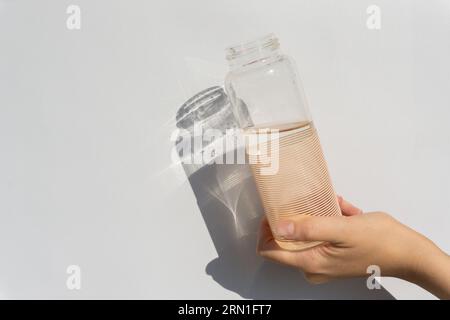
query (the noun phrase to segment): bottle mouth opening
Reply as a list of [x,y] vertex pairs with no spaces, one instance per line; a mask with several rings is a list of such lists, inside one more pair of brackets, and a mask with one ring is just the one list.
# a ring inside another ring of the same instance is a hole
[[239,59],[245,56],[254,56],[256,55],[261,56],[265,54],[269,54],[275,51],[279,48],[279,42],[277,37],[273,34],[268,34],[268,35],[249,41],[235,45],[227,47],[226,50],[226,59],[232,64],[234,60]]

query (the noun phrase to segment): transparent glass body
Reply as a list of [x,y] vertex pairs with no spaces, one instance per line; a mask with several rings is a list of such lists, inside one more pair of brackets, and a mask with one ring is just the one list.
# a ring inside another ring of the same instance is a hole
[[[277,170],[268,174],[263,172],[267,166],[267,162],[262,161],[260,154],[249,154],[250,164],[269,223],[273,231],[277,222],[295,215],[313,215],[328,216],[341,214],[337,200],[323,155],[318,136],[311,117],[306,99],[297,69],[292,59],[280,52],[278,39],[272,34],[259,39],[228,48],[226,52],[231,71],[227,74],[225,86],[236,117],[245,135],[251,138],[269,130],[278,132],[275,150],[270,148],[269,144],[273,144],[273,139],[255,139],[261,150],[271,150],[270,158],[277,157]],[[303,250],[319,244],[322,242],[307,242],[291,241],[277,237],[274,233],[277,243],[283,248],[289,250]]]

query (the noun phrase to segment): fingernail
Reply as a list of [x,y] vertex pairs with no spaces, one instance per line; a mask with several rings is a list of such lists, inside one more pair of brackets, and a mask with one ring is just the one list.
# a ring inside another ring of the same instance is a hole
[[280,222],[277,226],[277,234],[278,236],[287,238],[293,235],[294,233],[294,225],[292,222],[288,221],[283,221],[285,222]]

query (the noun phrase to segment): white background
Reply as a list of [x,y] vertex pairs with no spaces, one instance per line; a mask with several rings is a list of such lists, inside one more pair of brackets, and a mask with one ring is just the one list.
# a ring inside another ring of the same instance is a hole
[[[237,298],[244,295],[228,288],[205,272],[206,265],[217,256],[189,183],[183,180],[183,172],[171,163],[172,134],[176,109],[190,96],[211,85],[222,84],[227,68],[223,50],[228,45],[273,32],[280,38],[281,48],[297,62],[325,152],[336,190],[365,210],[384,210],[430,238],[444,250],[450,253],[450,166],[450,0],[414,1],[401,0],[293,1],[146,1],[92,0],[50,1],[0,0],[0,298]],[[307,285],[298,274],[284,267],[266,264],[273,274],[293,283],[291,288],[280,288],[275,281],[258,291],[265,297],[283,297],[283,290],[299,290],[298,298],[377,297],[352,281],[338,282],[316,287]],[[383,279],[382,284],[396,298],[428,298],[432,296],[414,285],[395,279]],[[66,288],[66,267],[73,264],[82,268],[82,289],[71,291]],[[66,9],[71,3],[81,7],[81,30],[68,30]],[[381,30],[368,30],[366,8],[372,4],[381,7]]]

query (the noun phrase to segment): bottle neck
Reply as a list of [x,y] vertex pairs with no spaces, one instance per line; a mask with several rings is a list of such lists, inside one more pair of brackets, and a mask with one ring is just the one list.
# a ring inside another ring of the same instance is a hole
[[279,58],[280,54],[278,39],[272,34],[252,41],[229,47],[226,50],[226,56],[231,70],[235,70],[252,66],[269,63]]

